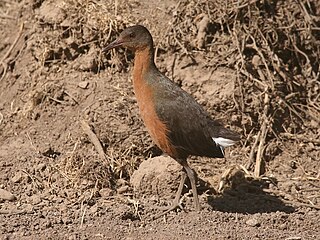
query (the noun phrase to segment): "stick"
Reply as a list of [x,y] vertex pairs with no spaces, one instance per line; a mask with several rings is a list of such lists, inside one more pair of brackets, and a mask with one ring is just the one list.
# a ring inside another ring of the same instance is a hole
[[1,125],[4,118],[2,113],[0,111],[0,125]]
[[12,44],[6,53],[1,60],[0,63],[3,67],[3,73],[0,79],[0,83],[1,81],[5,76],[7,71],[8,65],[7,61],[6,63],[5,61],[6,57],[7,59],[16,45],[22,34],[24,26],[24,23],[22,23],[20,27],[20,30],[17,36]]
[[107,160],[107,159],[104,152],[103,148],[98,138],[95,134],[91,129],[87,122],[86,122],[83,120],[80,121],[83,131],[86,133],[90,140],[93,144],[99,155],[102,161],[103,160]]
[[246,169],[250,169],[253,163],[254,163],[255,151],[255,150],[258,145],[258,143],[260,138],[261,132],[260,130],[257,135],[253,145],[250,152],[249,159],[248,163],[245,165]]
[[258,150],[257,149],[256,162],[255,166],[254,175],[255,177],[259,177],[261,173],[263,148],[265,143],[265,139],[267,134],[267,128],[268,118],[267,116],[268,112],[269,96],[267,92],[265,94],[264,104],[265,104],[264,108],[263,117],[264,118],[263,121],[261,128],[260,140]]

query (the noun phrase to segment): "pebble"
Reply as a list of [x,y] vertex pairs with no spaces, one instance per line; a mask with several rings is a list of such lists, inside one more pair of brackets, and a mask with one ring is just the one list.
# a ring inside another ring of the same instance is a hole
[[90,82],[85,81],[81,81],[78,85],[80,88],[85,89],[88,87],[89,83]]
[[127,192],[129,190],[129,186],[123,186],[117,189],[117,193],[120,194]]
[[32,195],[30,198],[32,204],[34,205],[38,205],[41,201],[41,199],[39,195]]
[[246,223],[248,225],[254,227],[259,227],[261,225],[259,221],[255,218],[251,218],[247,220]]
[[2,189],[0,189],[0,199],[4,200],[13,201],[17,198],[10,192],[6,190]]
[[89,211],[90,211],[91,214],[94,214],[98,212],[99,211],[99,207],[95,205],[91,207]]
[[262,62],[260,56],[256,55],[254,55],[252,59],[252,65],[253,63],[254,67],[258,68],[261,64],[262,66]]
[[279,229],[283,230],[287,229],[287,225],[288,224],[284,223],[279,225]]
[[106,198],[112,196],[113,194],[113,193],[112,189],[108,188],[103,188],[99,191],[99,195],[100,194],[102,198]]
[[127,181],[123,179],[120,179],[117,181],[117,185],[124,186],[124,185],[128,185],[128,182]]
[[46,164],[42,163],[41,163],[36,166],[36,170],[40,171],[44,171],[46,167]]

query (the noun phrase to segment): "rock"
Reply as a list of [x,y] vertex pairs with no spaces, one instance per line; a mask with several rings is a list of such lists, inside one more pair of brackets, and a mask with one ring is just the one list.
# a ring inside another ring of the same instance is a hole
[[136,192],[140,194],[147,195],[157,195],[165,196],[172,195],[177,189],[179,184],[181,173],[182,168],[176,161],[169,157],[159,156],[160,157],[151,158],[141,163],[138,169],[135,171],[131,177],[130,182]]
[[30,198],[30,202],[34,205],[38,205],[41,201],[41,199],[39,195],[32,195]]
[[206,14],[201,15],[201,17],[199,14],[198,18],[202,18],[197,25],[198,31],[196,39],[195,40],[197,49],[198,48],[202,48],[204,47],[207,33],[207,29],[209,24],[210,19],[209,18]]
[[99,211],[99,207],[96,205],[95,205],[93,206],[89,209],[89,211],[92,215],[93,214],[97,213]]
[[287,224],[285,223],[283,223],[279,225],[279,229],[283,230],[287,229]]
[[125,180],[121,178],[122,179],[118,179],[117,181],[117,185],[121,186],[128,185],[128,182]]
[[20,210],[21,209],[26,213],[33,213],[34,211],[34,206],[31,204],[23,204],[20,206]]
[[66,14],[62,7],[57,4],[57,1],[50,0],[48,1],[44,1],[40,8],[39,9],[38,13],[40,18],[45,22],[52,24],[57,24],[62,23],[65,19],[67,15]]
[[254,55],[252,59],[252,63],[254,67],[258,68],[259,66],[263,65],[263,64],[259,55]]
[[261,225],[259,221],[255,218],[251,218],[247,220],[246,223],[248,225],[254,227],[259,227]]
[[85,89],[88,87],[89,83],[88,81],[81,81],[78,85],[80,88]]
[[52,222],[50,220],[46,220],[43,224],[42,230],[43,229],[52,228],[53,226]]
[[91,47],[88,52],[87,54],[84,54],[80,56],[74,61],[73,65],[74,69],[84,71],[95,71],[98,67],[98,62],[97,57],[99,53],[98,54],[98,49],[94,47]]
[[6,190],[2,189],[0,189],[0,199],[4,200],[13,201],[17,198],[10,192]]
[[121,187],[117,189],[117,193],[120,194],[127,192],[129,190],[129,186],[121,186]]
[[44,171],[46,167],[46,164],[42,163],[41,163],[37,165],[36,168],[37,171]]
[[103,188],[99,191],[99,195],[100,194],[102,198],[106,198],[112,196],[113,194],[113,190],[109,188]]

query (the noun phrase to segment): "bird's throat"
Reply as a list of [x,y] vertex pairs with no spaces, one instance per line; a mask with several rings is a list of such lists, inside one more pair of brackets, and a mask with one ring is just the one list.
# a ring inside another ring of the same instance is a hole
[[135,53],[135,56],[133,74],[133,84],[142,84],[141,81],[147,81],[147,75],[151,70],[152,67],[154,67],[154,55],[153,50],[149,48],[151,47],[147,47],[141,50],[137,50]]

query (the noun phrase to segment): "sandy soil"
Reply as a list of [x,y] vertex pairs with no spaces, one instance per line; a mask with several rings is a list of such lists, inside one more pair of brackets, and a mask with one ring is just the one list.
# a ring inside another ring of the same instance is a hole
[[[171,159],[165,156],[157,157],[162,154],[153,144],[140,119],[131,84],[132,54],[125,59],[126,52],[105,56],[96,45],[82,45],[81,39],[88,43],[96,40],[90,32],[81,31],[81,37],[74,35],[63,35],[76,23],[67,18],[76,13],[62,11],[65,1],[42,0],[0,1],[0,57],[2,65],[0,87],[0,239],[284,239],[291,240],[320,238],[320,225],[319,142],[293,141],[289,139],[281,147],[269,145],[266,151],[267,158],[265,174],[260,178],[249,177],[239,168],[239,164],[245,165],[249,160],[250,147],[243,141],[236,146],[228,149],[226,159],[191,158],[190,163],[199,175],[198,183],[202,212],[193,211],[192,194],[186,186],[182,203],[184,209],[175,211],[162,218],[152,221],[151,217],[171,202],[178,186],[180,166]],[[162,71],[194,96],[212,115],[246,136],[241,124],[237,124],[240,115],[235,108],[233,97],[236,90],[237,71],[226,66],[216,67],[207,65],[205,53],[200,51],[195,54],[196,64],[180,52],[162,50],[165,25],[171,20],[176,1],[165,0],[159,3],[155,1],[129,2],[127,8],[119,16],[123,24],[139,22],[148,26],[153,34],[158,49],[157,64]],[[83,127],[82,121],[88,124],[100,141],[105,152],[105,158],[101,157]],[[221,176],[227,170],[231,171],[225,179],[225,187],[222,193],[217,192]]]

